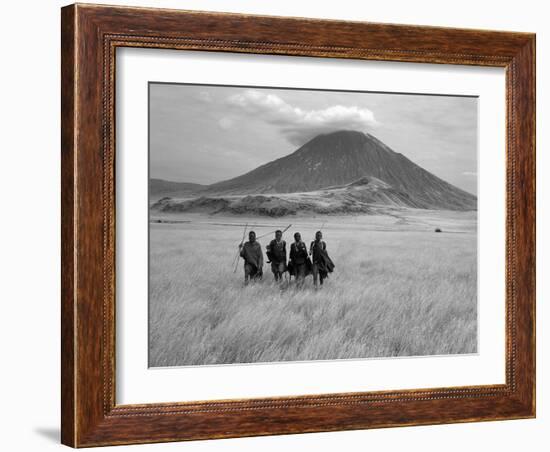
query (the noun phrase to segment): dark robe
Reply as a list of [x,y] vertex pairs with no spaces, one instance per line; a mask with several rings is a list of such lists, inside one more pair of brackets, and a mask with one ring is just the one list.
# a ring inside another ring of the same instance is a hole
[[298,273],[297,268],[300,266],[305,266],[305,270],[303,276],[311,275],[312,264],[308,254],[307,247],[304,242],[301,241],[297,243],[295,242],[291,243],[290,252],[290,261],[288,266],[288,270],[291,275],[296,276]]
[[324,241],[312,241],[310,248],[311,251],[313,264],[317,266],[320,274],[323,278],[327,278],[328,274],[334,271],[335,266],[333,262],[328,255],[326,244]]

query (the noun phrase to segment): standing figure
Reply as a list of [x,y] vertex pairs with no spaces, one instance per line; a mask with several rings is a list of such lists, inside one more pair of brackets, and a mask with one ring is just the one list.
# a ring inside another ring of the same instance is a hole
[[317,288],[319,282],[322,287],[324,279],[328,278],[328,273],[333,271],[335,266],[329,256],[328,256],[326,243],[322,239],[322,231],[316,231],[315,240],[311,242],[309,255],[311,255],[312,263],[312,269],[314,284]]
[[268,252],[266,252],[268,260],[271,264],[271,268],[276,282],[281,282],[283,275],[286,270],[287,253],[286,248],[286,242],[282,238],[282,231],[278,229],[275,233],[275,237],[269,244],[266,248]]
[[309,273],[311,268],[311,262],[308,255],[306,244],[301,239],[301,234],[297,232],[294,234],[295,242],[291,244],[290,253],[290,262],[289,267],[293,268],[291,274],[295,275],[297,286],[299,287],[303,286],[305,278]]
[[261,279],[263,275],[263,255],[261,245],[256,240],[256,235],[254,231],[249,231],[249,241],[239,245],[240,255],[244,260],[244,281],[246,286],[250,280],[254,280]]

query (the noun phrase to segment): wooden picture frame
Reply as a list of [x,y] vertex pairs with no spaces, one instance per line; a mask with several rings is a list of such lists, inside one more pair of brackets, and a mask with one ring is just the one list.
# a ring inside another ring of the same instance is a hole
[[[189,440],[493,420],[530,418],[535,416],[535,34],[229,14],[75,4],[62,8],[62,350],[62,443],[76,447]],[[115,400],[115,133],[114,114],[115,51],[119,46],[303,56],[502,67],[506,70],[506,383],[501,385],[461,387],[200,402],[181,402],[140,405],[116,405]]]

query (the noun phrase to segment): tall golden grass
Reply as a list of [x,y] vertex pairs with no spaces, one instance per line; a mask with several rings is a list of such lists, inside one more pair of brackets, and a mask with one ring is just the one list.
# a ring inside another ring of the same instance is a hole
[[[431,227],[424,230],[399,229],[373,230],[362,224],[346,225],[346,220],[339,221],[331,219],[324,232],[329,252],[337,267],[320,291],[315,291],[310,276],[303,289],[283,284],[282,288],[274,283],[269,267],[265,265],[263,281],[243,287],[242,261],[235,275],[231,266],[243,228],[200,223],[178,224],[151,224],[150,240],[149,337],[149,366],[168,366],[340,359],[473,353],[477,351],[477,270],[475,225],[462,233],[435,233]],[[316,229],[303,226],[301,232],[308,241]],[[289,244],[296,225],[284,237]],[[260,240],[263,249],[271,237]]]

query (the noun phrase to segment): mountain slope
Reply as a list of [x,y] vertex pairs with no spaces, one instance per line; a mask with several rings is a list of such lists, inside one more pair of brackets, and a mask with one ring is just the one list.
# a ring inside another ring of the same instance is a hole
[[395,152],[372,135],[354,131],[340,131],[317,136],[291,154],[261,166],[241,176],[211,185],[200,191],[204,196],[289,193],[313,191],[332,186],[339,186],[349,184],[364,177],[375,178],[387,184],[393,189],[409,197],[411,206],[430,209],[475,210],[477,206],[477,197],[446,182],[420,167],[401,154]]
[[151,178],[149,181],[149,194],[154,200],[168,196],[180,196],[180,197],[192,195],[207,186],[195,183],[175,182],[159,179]]

